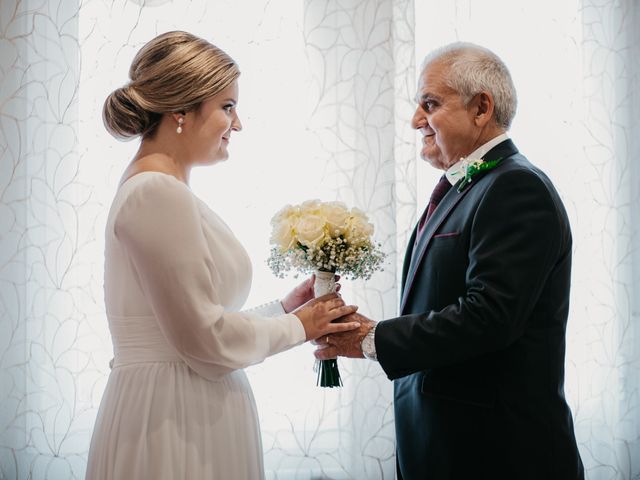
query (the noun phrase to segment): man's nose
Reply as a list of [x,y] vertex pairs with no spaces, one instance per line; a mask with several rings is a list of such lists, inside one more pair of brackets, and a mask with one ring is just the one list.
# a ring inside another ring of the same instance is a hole
[[412,118],[411,123],[412,128],[417,130],[426,126],[427,125],[426,116],[424,111],[421,106],[418,106]]

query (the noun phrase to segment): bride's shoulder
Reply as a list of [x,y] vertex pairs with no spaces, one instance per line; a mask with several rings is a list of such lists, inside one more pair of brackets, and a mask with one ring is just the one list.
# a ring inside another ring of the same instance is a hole
[[188,189],[189,187],[175,176],[169,173],[155,170],[144,170],[125,177],[120,183],[118,190],[125,190],[133,186],[134,188],[141,185],[158,187],[170,185],[174,186],[178,185]]
[[133,196],[146,196],[151,195],[152,197],[161,196],[187,196],[191,197],[193,194],[188,186],[173,175],[167,173],[156,171],[144,171],[129,177],[123,181],[118,189],[117,194],[127,198]]
[[196,199],[187,185],[175,177],[166,173],[154,171],[144,171],[127,178],[120,186],[115,196],[112,206],[112,214],[121,219],[125,217],[139,217],[143,215],[158,215],[169,219],[173,214],[184,214],[190,210],[197,210]]

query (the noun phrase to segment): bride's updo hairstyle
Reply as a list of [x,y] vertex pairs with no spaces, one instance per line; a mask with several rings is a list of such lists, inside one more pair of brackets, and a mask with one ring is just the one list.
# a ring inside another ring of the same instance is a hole
[[159,35],[142,47],[133,60],[129,73],[130,80],[128,84],[112,92],[105,101],[103,108],[103,121],[106,128],[117,139],[128,139],[138,136],[149,137],[153,135],[164,113],[183,112],[197,110],[202,102],[224,90],[239,76],[240,72],[234,60],[220,49],[203,39],[184,31],[173,31]]

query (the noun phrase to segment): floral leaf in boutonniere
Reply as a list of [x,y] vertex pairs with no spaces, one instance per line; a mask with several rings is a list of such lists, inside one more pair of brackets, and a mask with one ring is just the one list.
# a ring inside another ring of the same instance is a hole
[[490,170],[496,167],[501,162],[502,158],[490,161],[485,161],[481,159],[463,160],[463,172],[464,176],[457,188],[457,192],[462,192],[471,182],[474,176],[481,172]]

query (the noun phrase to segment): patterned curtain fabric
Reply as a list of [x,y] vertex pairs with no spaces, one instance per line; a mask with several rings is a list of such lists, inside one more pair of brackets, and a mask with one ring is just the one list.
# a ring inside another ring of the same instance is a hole
[[78,147],[80,121],[79,117],[80,49],[77,2],[18,2],[0,1],[0,390],[0,479],[50,478],[82,478],[95,406],[92,401],[95,387],[105,372],[104,366],[95,361],[93,349],[107,340],[105,328],[97,332],[93,319],[104,310],[101,299],[101,253],[95,243],[96,216],[104,206],[96,204],[94,192],[97,177],[89,180],[78,173],[83,160]]
[[[193,172],[192,189],[226,220],[252,255],[255,272],[249,307],[283,295],[297,280],[275,280],[266,266],[270,216],[283,205],[312,198],[339,199],[368,212],[389,259],[384,270],[365,283],[344,281],[344,294],[375,320],[396,315],[400,266],[408,234],[439,175],[416,157],[416,134],[409,128],[420,58],[433,47],[459,38],[487,45],[503,57],[513,73],[521,100],[511,136],[523,152],[550,174],[566,203],[574,233],[574,279],[568,338],[566,390],[575,418],[577,436],[589,480],[637,480],[640,476],[640,319],[639,168],[635,159],[640,156],[639,5],[633,0],[573,0],[561,7],[551,0],[526,4],[497,0],[483,3],[482,10],[470,0],[414,2],[410,0],[259,0],[242,9],[235,0],[147,1],[135,0],[2,0],[0,8],[0,479],[83,479],[91,430],[106,378],[111,349],[102,296],[103,226],[120,174],[137,148],[136,142],[116,143],[103,129],[100,114],[105,94],[127,81],[127,69],[136,51],[157,33],[180,28],[205,37],[231,54],[241,67],[239,112],[245,130],[232,138],[230,162]],[[248,369],[260,411],[268,479],[395,479],[392,387],[377,364],[367,361],[340,361],[345,388],[324,391],[316,388],[310,347],[304,346]],[[496,17],[511,19],[492,29]]]
[[640,135],[640,27],[640,6],[636,0],[605,2],[587,0],[582,3],[581,16],[582,37],[580,42],[582,71],[580,128],[582,141],[573,164],[574,186],[569,192],[574,213],[576,268],[574,284],[577,291],[572,306],[571,356],[567,360],[567,383],[570,388],[576,420],[576,431],[585,463],[591,479],[640,479],[640,188]]

